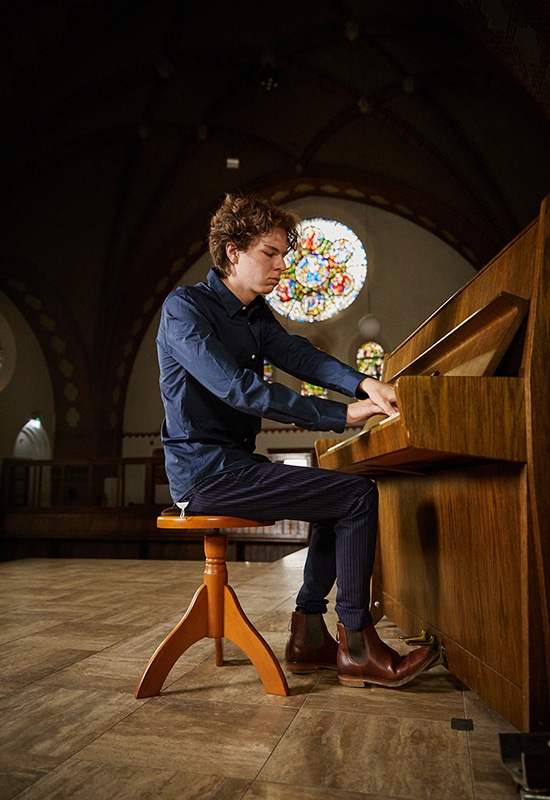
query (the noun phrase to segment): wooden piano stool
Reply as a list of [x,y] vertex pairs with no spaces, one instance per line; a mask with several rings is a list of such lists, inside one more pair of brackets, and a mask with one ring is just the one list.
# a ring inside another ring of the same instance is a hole
[[138,684],[134,695],[136,699],[158,695],[170,671],[183,652],[193,644],[204,638],[214,638],[216,665],[223,666],[223,637],[232,641],[246,654],[255,667],[267,693],[283,696],[289,696],[289,687],[279,662],[267,643],[247,618],[233,590],[228,584],[228,574],[226,562],[228,537],[221,529],[265,526],[273,523],[228,516],[181,516],[178,508],[165,510],[157,519],[157,527],[175,529],[182,532],[204,528],[205,567],[203,583],[196,592],[184,617],[160,645],[151,658]]

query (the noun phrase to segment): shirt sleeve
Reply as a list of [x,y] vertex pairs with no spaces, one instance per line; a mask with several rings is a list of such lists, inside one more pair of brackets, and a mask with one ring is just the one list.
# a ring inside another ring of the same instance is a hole
[[359,385],[366,376],[332,356],[318,349],[306,338],[296,335],[290,335],[274,317],[269,309],[266,325],[266,358],[277,367],[299,379],[340,393],[350,397],[366,397],[365,393],[360,390]]
[[288,387],[278,383],[268,383],[251,369],[240,367],[225,345],[218,338],[213,322],[188,298],[179,294],[172,294],[166,300],[163,308],[157,341],[161,366],[161,381],[174,381],[176,374],[182,367],[210,392],[233,408],[249,414],[299,426],[311,430],[344,432],[347,407],[345,403],[314,397],[303,397]]

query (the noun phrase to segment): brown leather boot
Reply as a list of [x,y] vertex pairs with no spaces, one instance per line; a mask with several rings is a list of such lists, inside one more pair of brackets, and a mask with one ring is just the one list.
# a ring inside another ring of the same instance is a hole
[[427,647],[420,647],[403,656],[381,641],[373,624],[361,631],[353,631],[338,622],[339,647],[337,661],[339,673],[338,678],[341,683],[351,686],[363,686],[367,684],[375,684],[388,687],[400,687],[410,682],[430,665],[436,657],[435,653]]
[[322,614],[306,614],[299,612],[292,612],[290,627],[291,634],[286,644],[284,664],[287,670],[293,673],[305,673],[321,669],[337,669],[337,661],[338,645],[328,631]]

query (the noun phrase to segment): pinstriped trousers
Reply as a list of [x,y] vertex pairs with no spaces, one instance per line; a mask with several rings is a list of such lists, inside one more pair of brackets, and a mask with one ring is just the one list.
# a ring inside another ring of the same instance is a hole
[[230,515],[269,521],[284,519],[312,522],[312,532],[304,569],[303,583],[297,595],[296,606],[307,613],[326,613],[328,602],[327,597],[336,581],[337,587],[335,608],[339,621],[350,629],[361,630],[372,622],[370,611],[370,581],[373,570],[377,528],[378,496],[375,483],[365,478],[329,470],[288,465],[266,461],[225,473],[216,474],[203,480],[182,499],[190,502],[185,512],[192,514]]

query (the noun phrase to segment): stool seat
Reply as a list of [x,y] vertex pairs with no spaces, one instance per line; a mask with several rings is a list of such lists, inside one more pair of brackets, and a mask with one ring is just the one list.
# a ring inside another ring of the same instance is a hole
[[157,527],[182,530],[204,529],[205,565],[203,583],[196,592],[186,613],[178,624],[159,646],[151,658],[136,688],[134,696],[138,699],[159,694],[172,667],[187,648],[203,638],[214,638],[215,644],[216,666],[223,666],[223,637],[233,641],[248,657],[255,667],[267,693],[288,697],[290,691],[280,664],[270,647],[248,619],[241,606],[234,591],[228,584],[228,575],[226,563],[228,536],[222,529],[265,526],[275,523],[221,515],[183,516],[180,508],[172,507],[164,510],[157,519]]
[[168,528],[184,530],[186,529],[211,529],[214,533],[224,528],[254,527],[269,526],[275,524],[271,521],[263,521],[253,520],[232,516],[205,515],[189,516],[181,516],[180,509],[176,507],[174,512],[171,507],[161,513],[157,520],[157,527],[162,528]]

